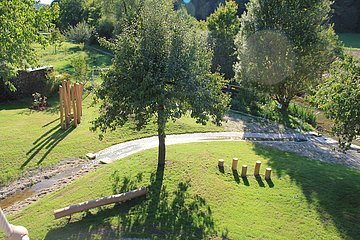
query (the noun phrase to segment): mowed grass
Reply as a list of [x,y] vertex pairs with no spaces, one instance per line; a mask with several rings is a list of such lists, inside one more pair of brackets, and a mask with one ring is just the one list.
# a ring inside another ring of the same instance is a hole
[[86,46],[83,49],[80,44],[77,44],[69,42],[63,42],[62,46],[55,51],[54,46],[50,46],[44,47],[38,44],[34,46],[34,50],[35,49],[39,59],[37,64],[40,66],[46,66],[50,65],[54,66],[55,70],[64,73],[73,73],[73,68],[71,65],[71,59],[80,53],[84,52],[88,54],[88,59],[87,63],[90,68],[98,67],[103,68],[109,67],[112,62],[112,56],[106,55]]
[[[20,176],[24,171],[38,167],[42,167],[54,164],[65,158],[76,157],[85,157],[86,153],[91,152],[96,152],[117,143],[149,136],[157,135],[157,130],[156,125],[152,122],[144,129],[139,132],[135,130],[133,125],[129,123],[113,132],[106,133],[104,138],[101,142],[98,137],[100,132],[90,132],[91,123],[98,115],[98,111],[99,105],[91,106],[93,95],[85,92],[83,106],[83,115],[81,124],[76,128],[70,128],[66,130],[61,129],[60,126],[58,101],[55,97],[50,101],[53,107],[44,112],[33,111],[27,108],[31,106],[31,99],[19,101],[11,104],[0,103],[0,186]],[[167,134],[193,132],[222,131],[224,127],[218,127],[210,123],[205,126],[198,124],[194,120],[186,116],[174,122],[169,122],[167,126]]]
[[360,50],[360,34],[354,33],[341,33],[343,34],[338,34],[341,41],[343,42],[345,47],[348,48],[356,49]]
[[[60,191],[50,194],[16,215],[10,217],[11,223],[27,226],[31,239],[118,239],[120,237],[149,237],[153,239],[243,239],[356,239],[360,233],[360,171],[345,167],[324,163],[248,142],[207,142],[168,146],[167,151],[167,164],[165,169],[157,168],[157,149],[147,150],[105,166],[77,180]],[[145,185],[148,190],[148,196],[117,205],[112,205],[73,215],[69,223],[67,218],[54,220],[53,210],[80,202],[134,189]],[[240,157],[239,168],[246,163],[249,167],[246,180],[231,171],[231,157]],[[256,160],[262,160],[261,177],[257,179],[251,175]],[[264,181],[265,167],[273,167],[272,181]],[[218,158],[225,158],[225,167],[223,171],[218,168],[217,163]]]

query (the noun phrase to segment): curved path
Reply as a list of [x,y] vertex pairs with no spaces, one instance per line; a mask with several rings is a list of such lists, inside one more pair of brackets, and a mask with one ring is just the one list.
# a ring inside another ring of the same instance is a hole
[[[10,185],[0,191],[0,198],[2,193],[5,193],[5,203],[0,201],[0,205],[6,204],[5,213],[14,213],[19,211],[24,207],[36,201],[40,198],[51,192],[58,190],[78,178],[99,167],[103,163],[110,163],[146,149],[154,148],[158,146],[158,138],[155,136],[130,141],[117,144],[95,153],[97,159],[88,161],[83,160],[76,163],[68,162],[62,163],[67,167],[57,169],[58,165],[48,171],[55,171],[52,175],[45,171],[41,176],[36,176],[38,180],[34,185],[24,190],[24,185]],[[211,132],[207,133],[197,133],[173,135],[166,136],[166,144],[169,145],[195,142],[216,141],[237,141],[246,140],[257,141],[261,144],[281,149],[279,150],[294,152],[304,156],[310,157],[315,160],[334,163],[344,165],[355,168],[360,168],[360,156],[359,149],[354,149],[345,154],[332,150],[337,142],[329,138],[317,136],[311,133],[302,134],[298,132],[276,133],[233,132]],[[16,192],[20,190],[24,191]]]
[[[198,133],[184,134],[168,135],[166,138],[166,145],[170,145],[186,143],[218,140],[227,141],[249,140],[256,141],[306,141],[306,137],[299,133],[288,133],[284,134],[280,133],[255,133],[233,132],[211,132],[207,133]],[[96,158],[95,162],[97,163],[101,162],[106,163],[110,163],[116,160],[123,158],[140,151],[148,149],[158,147],[158,139],[155,135],[154,137],[150,137],[121,143],[110,147],[96,153]]]

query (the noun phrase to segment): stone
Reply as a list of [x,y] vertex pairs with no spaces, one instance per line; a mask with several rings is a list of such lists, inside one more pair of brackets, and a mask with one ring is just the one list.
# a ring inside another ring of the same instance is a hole
[[96,159],[96,155],[92,153],[88,153],[87,155],[86,153],[86,157],[90,160],[92,160]]
[[112,163],[112,160],[109,158],[104,158],[100,160],[100,163],[104,164],[108,164]]

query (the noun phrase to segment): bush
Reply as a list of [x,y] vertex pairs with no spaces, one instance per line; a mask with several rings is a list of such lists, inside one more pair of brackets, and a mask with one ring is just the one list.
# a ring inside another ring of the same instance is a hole
[[101,18],[97,27],[97,31],[98,37],[109,39],[113,37],[114,25],[113,21],[107,18]]
[[65,33],[66,36],[68,40],[70,40],[74,41],[78,43],[88,43],[91,37],[93,36],[94,32],[94,27],[92,27],[88,24],[85,22],[81,22],[74,26],[70,26],[68,30]]

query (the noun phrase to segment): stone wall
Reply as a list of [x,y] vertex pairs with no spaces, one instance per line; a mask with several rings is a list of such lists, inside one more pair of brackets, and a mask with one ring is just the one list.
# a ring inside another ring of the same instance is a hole
[[47,78],[47,74],[53,72],[53,67],[49,66],[39,68],[27,70],[20,70],[17,76],[10,81],[15,86],[17,90],[15,92],[11,92],[8,88],[4,83],[4,82],[0,80],[0,101],[13,100],[20,99],[26,97],[32,97],[33,93],[37,92],[47,96],[51,95],[51,88],[49,85]]

